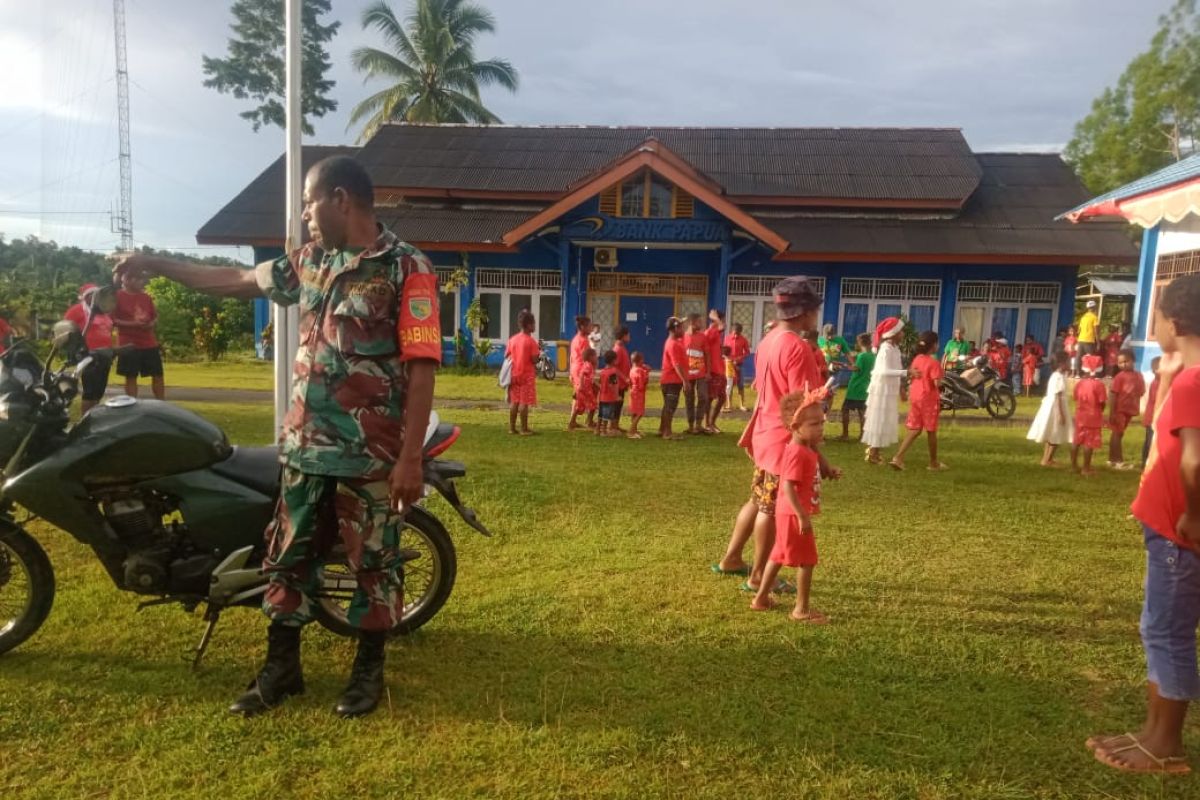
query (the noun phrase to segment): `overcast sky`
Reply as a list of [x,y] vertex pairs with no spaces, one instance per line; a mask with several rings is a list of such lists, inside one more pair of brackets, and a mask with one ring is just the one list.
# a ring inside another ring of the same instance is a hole
[[[519,94],[488,90],[484,100],[506,123],[631,124],[742,126],[945,126],[962,128],[974,150],[1060,150],[1094,98],[1146,46],[1170,0],[839,0],[485,0],[498,19],[498,33],[478,41],[479,56],[509,58],[522,74]],[[101,251],[116,246],[107,212],[118,205],[117,133],[111,0],[41,0],[0,4],[0,183],[0,231],[9,238],[31,235]],[[202,87],[201,54],[224,55],[230,16],[223,0],[126,0],[132,127],[134,232],[136,243],[171,249],[195,248],[195,231],[283,150],[283,132],[275,127],[255,132],[238,115],[248,104]],[[344,23],[331,46],[338,111],[318,121],[312,144],[352,143],[358,132],[345,130],[352,106],[370,91],[348,64],[351,49],[381,43],[358,24],[366,0],[334,0],[332,17]],[[250,259],[250,250],[218,252]],[[410,0],[392,0],[399,14]]]

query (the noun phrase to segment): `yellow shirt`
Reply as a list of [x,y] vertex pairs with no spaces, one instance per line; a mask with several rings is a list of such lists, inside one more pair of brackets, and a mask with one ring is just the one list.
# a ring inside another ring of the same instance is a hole
[[1079,321],[1077,338],[1078,342],[1095,344],[1097,341],[1098,318],[1094,312],[1087,310]]

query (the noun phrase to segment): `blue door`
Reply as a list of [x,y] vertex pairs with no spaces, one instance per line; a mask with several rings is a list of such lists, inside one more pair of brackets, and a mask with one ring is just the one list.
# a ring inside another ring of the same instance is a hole
[[666,320],[674,314],[675,306],[674,297],[660,297],[622,296],[619,301],[618,323],[625,326],[630,330],[629,352],[640,351],[643,355],[647,366],[657,369],[661,367],[661,358],[666,335]]
[[841,323],[841,333],[848,341],[852,341],[859,334],[870,331],[872,327],[868,318],[870,307],[865,303],[846,302],[843,307],[843,319]]
[[993,310],[991,329],[986,333],[990,337],[993,333],[998,332],[1008,341],[1010,348],[1021,342],[1016,342],[1018,309],[1014,307],[998,307]]

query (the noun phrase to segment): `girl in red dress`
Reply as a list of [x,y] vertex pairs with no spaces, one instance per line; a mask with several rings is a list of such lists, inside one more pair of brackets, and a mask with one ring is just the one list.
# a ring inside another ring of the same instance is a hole
[[571,418],[567,429],[573,431],[579,428],[576,417],[586,412],[586,425],[588,429],[596,427],[594,416],[597,408],[597,400],[595,380],[596,376],[597,356],[595,349],[588,347],[583,350],[581,357],[581,364],[577,376],[575,395]]
[[630,384],[630,405],[631,425],[627,438],[638,439],[642,438],[638,428],[639,423],[645,412],[645,401],[647,388],[649,380],[649,371],[644,364],[644,358],[641,352],[634,352],[631,357]]
[[[1104,371],[1103,359],[1100,355],[1088,354],[1081,359],[1081,369],[1085,376],[1077,382],[1073,392],[1076,403],[1075,432],[1072,453],[1072,468],[1081,475],[1089,476],[1095,473],[1091,465],[1093,452],[1102,447],[1103,413],[1107,398],[1107,390],[1103,382],[1096,377]],[[1083,465],[1079,466],[1078,458],[1081,447],[1083,452]]]
[[914,358],[909,368],[910,384],[909,390],[910,408],[906,423],[907,435],[894,457],[889,463],[892,469],[904,470],[903,457],[923,431],[927,434],[930,461],[928,469],[932,471],[942,471],[948,467],[938,460],[937,432],[940,415],[940,394],[939,383],[943,375],[942,367],[936,358],[938,335],[932,331],[925,331],[919,335]]

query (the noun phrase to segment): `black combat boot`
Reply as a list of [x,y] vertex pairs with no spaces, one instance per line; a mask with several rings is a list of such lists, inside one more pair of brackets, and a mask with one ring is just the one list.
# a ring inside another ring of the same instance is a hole
[[335,707],[335,712],[339,717],[348,718],[362,716],[370,713],[378,706],[384,687],[384,678],[385,648],[387,637],[386,632],[361,632],[349,683]]
[[245,693],[229,708],[229,712],[249,717],[260,714],[278,705],[289,696],[302,694],[305,690],[300,659],[300,627],[272,623],[268,628],[268,650],[265,664]]

